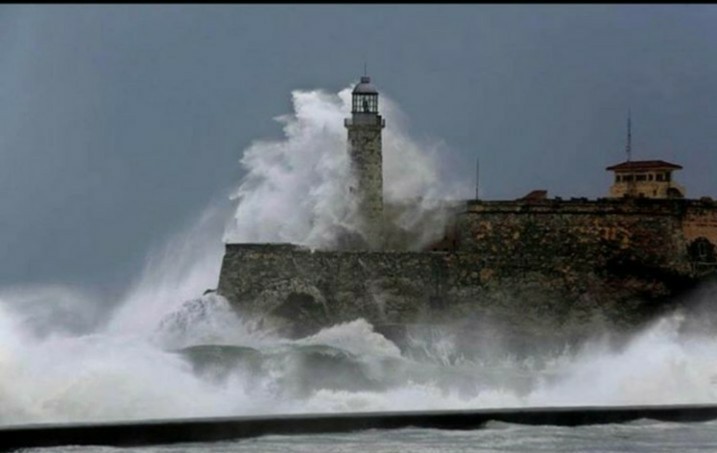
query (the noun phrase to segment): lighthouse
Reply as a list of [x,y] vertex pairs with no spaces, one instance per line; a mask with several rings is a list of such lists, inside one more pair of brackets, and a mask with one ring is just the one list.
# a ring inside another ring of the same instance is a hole
[[382,240],[383,210],[382,140],[382,130],[385,126],[385,121],[378,113],[378,92],[372,84],[369,76],[363,76],[353,90],[352,95],[351,117],[345,120],[345,126],[348,131],[348,150],[352,175],[351,192],[356,199],[360,231],[366,240],[370,248],[380,247]]

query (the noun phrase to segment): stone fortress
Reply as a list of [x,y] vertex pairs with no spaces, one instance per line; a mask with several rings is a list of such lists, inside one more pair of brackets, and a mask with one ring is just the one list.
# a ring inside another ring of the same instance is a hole
[[717,203],[710,198],[686,199],[684,188],[674,182],[672,173],[681,166],[658,160],[632,161],[629,152],[627,161],[606,168],[615,175],[607,197],[594,200],[549,198],[544,190],[534,191],[519,200],[490,201],[477,199],[445,203],[422,215],[426,218],[441,217],[443,234],[427,245],[415,248],[417,232],[403,230],[390,220],[407,207],[384,204],[381,133],[386,124],[379,112],[379,94],[366,76],[353,89],[351,118],[345,119],[352,175],[351,190],[358,218],[359,234],[330,250],[310,250],[294,244],[227,244],[217,290],[245,315],[262,321],[290,336],[307,335],[329,325],[365,318],[380,332],[396,333],[404,326],[445,324],[471,332],[473,341],[486,336],[531,342],[538,338],[577,338],[606,328],[627,329],[641,324],[670,304],[670,300],[717,270]]

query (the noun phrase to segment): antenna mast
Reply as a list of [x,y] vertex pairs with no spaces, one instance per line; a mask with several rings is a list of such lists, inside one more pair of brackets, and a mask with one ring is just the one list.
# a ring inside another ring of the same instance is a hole
[[[631,109],[628,109],[627,128],[627,139],[626,146],[627,162],[631,161],[632,154],[631,143]],[[627,174],[628,179],[628,183],[627,192],[629,196],[636,196],[635,181],[636,177],[634,173]]]
[[631,153],[632,155],[631,146],[631,111],[629,108],[628,112],[627,125],[627,140],[626,147],[627,161],[630,162],[631,160]]
[[476,178],[475,195],[475,199],[478,200],[479,198],[479,172],[480,166],[479,161],[479,157],[477,157],[476,160]]

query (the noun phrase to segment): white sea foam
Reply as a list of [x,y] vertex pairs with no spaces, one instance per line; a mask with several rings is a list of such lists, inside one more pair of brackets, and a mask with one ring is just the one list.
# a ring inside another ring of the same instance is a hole
[[[0,422],[77,421],[246,414],[365,411],[530,406],[684,403],[716,403],[717,341],[713,338],[684,337],[678,334],[680,319],[665,319],[640,334],[618,351],[596,342],[574,356],[559,356],[545,368],[529,370],[535,378],[527,392],[510,386],[510,372],[525,373],[525,364],[515,362],[513,369],[505,368],[506,380],[485,382],[486,369],[478,364],[455,366],[438,363],[421,363],[402,357],[395,346],[374,332],[369,324],[362,320],[330,327],[307,339],[293,341],[262,336],[254,342],[246,331],[233,339],[245,347],[246,341],[267,354],[279,347],[289,351],[279,359],[268,356],[269,365],[255,372],[264,374],[252,380],[239,370],[222,381],[205,380],[182,356],[167,351],[151,337],[139,336],[132,328],[125,332],[104,330],[90,335],[66,335],[41,338],[23,332],[19,319],[3,310],[0,314],[1,347],[0,352]],[[302,365],[299,349],[292,351],[293,346],[326,345],[354,354],[356,361],[336,362],[333,372],[351,374],[357,365],[370,368],[366,373],[379,387],[344,389],[314,387],[312,382],[297,382],[309,376],[296,367]],[[224,323],[217,333],[223,345],[231,342]],[[210,303],[206,309],[225,313],[221,303]],[[200,345],[208,339],[206,330],[195,339]],[[191,337],[184,336],[183,345],[191,345]],[[295,391],[298,387],[311,389],[308,393]],[[236,317],[238,329],[244,328]]]
[[[226,307],[219,296],[207,295],[205,311],[220,315],[221,323],[208,322],[200,329],[184,331],[174,347],[213,342],[250,346],[268,354],[279,347],[289,351],[280,358],[267,358],[271,365],[256,371],[266,373],[252,380],[239,370],[222,381],[206,380],[182,356],[166,351],[166,344],[155,341],[157,332],[167,328],[167,319],[193,309],[179,300],[149,331],[137,331],[135,322],[111,323],[93,334],[79,335],[66,332],[47,337],[39,337],[24,329],[21,314],[11,313],[0,304],[0,422],[95,420],[292,412],[322,412],[565,405],[689,403],[717,402],[717,341],[713,338],[683,336],[678,333],[681,320],[672,318],[660,321],[617,351],[597,342],[574,355],[558,357],[544,368],[528,370],[534,378],[528,392],[511,387],[510,379],[485,381],[486,372],[495,372],[477,364],[422,363],[401,356],[395,345],[379,335],[363,319],[330,327],[309,338],[292,341],[249,332],[238,317],[227,316]],[[314,387],[312,382],[296,382],[308,375],[297,371],[303,360],[290,349],[294,346],[327,345],[352,354],[357,360],[333,364],[333,373],[353,373],[356,366],[372,368],[364,371],[379,387],[344,389]],[[500,372],[526,373],[524,363],[516,363]],[[233,323],[239,334],[227,335]],[[299,387],[311,389],[308,393],[292,390]],[[134,315],[144,317],[140,309]]]
[[316,334],[304,339],[296,340],[294,343],[298,345],[327,345],[339,348],[358,356],[400,357],[400,350],[396,345],[389,341],[383,336],[375,332],[372,325],[361,318],[354,321],[340,324],[326,328]]
[[[238,202],[234,226],[227,230],[225,240],[235,242],[288,242],[316,248],[331,246],[336,242],[338,233],[342,231],[357,231],[354,208],[349,192],[350,173],[344,119],[350,115],[351,90],[347,88],[334,95],[320,90],[292,92],[293,113],[275,118],[283,124],[284,139],[255,141],[244,153],[241,162],[246,174],[234,197]],[[407,229],[417,222],[423,209],[435,205],[435,200],[455,195],[461,182],[441,177],[440,144],[419,144],[405,133],[405,118],[394,102],[382,95],[381,112],[388,124],[383,133],[383,166],[384,196],[387,203],[412,200],[416,208],[396,220],[399,225]],[[437,234],[424,225],[426,235]]]
[[556,371],[560,373],[560,378],[540,386],[527,398],[527,403],[533,405],[564,405],[575,404],[598,405],[677,403],[704,403],[717,401],[717,337],[679,335],[679,329],[684,320],[682,316],[676,315],[660,320],[633,339],[621,351],[612,351],[605,344],[593,343],[582,352],[559,365]]
[[[499,367],[462,360],[449,335],[425,346],[425,359],[409,359],[363,320],[332,326],[301,340],[282,339],[249,326],[219,295],[200,295],[216,285],[223,250],[220,238],[226,212],[209,211],[194,226],[170,239],[165,248],[151,255],[145,270],[110,317],[104,320],[90,308],[100,303],[84,292],[61,286],[0,291],[0,423],[45,422],[299,412],[392,410],[549,405],[694,403],[717,403],[717,339],[710,334],[683,335],[679,328],[686,320],[676,317],[660,320],[618,350],[596,340],[575,354],[553,357],[539,365],[507,359]],[[341,120],[347,113],[348,89],[335,96],[318,91],[293,93],[295,115],[284,117],[286,140],[254,143],[242,159],[248,174],[239,191],[233,239],[245,241],[291,241],[317,246],[331,241],[332,226],[348,220],[341,181],[345,174],[345,134]],[[395,129],[386,131],[387,197],[394,200],[415,195],[431,196],[436,181],[431,156]],[[246,365],[230,369],[221,379],[199,372],[185,354],[173,352],[187,346],[208,344],[236,345],[236,357]],[[400,124],[396,108],[384,97],[382,103],[387,120]],[[347,353],[326,358],[320,346],[328,346]],[[316,370],[339,377],[326,384],[315,375]]]

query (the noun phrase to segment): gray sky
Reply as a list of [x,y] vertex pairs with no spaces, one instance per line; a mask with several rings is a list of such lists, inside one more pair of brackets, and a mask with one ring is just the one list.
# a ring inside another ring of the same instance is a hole
[[456,177],[471,178],[475,156],[480,154],[482,195],[487,198],[516,198],[535,188],[546,188],[553,196],[604,196],[611,181],[603,167],[624,160],[625,118],[628,107],[632,107],[634,158],[659,158],[682,164],[686,168],[676,176],[692,196],[717,195],[717,26],[716,5],[556,5],[546,6],[448,5],[294,5],[99,5],[2,5],[0,13],[0,284],[67,283],[109,292],[121,290],[139,271],[146,252],[200,213],[212,200],[224,200],[240,180],[240,153],[252,140],[281,137],[281,127],[272,118],[291,111],[290,90],[321,88],[335,92],[360,77],[366,59],[377,88],[397,102],[409,118],[409,134],[420,140],[445,142],[445,161]]

